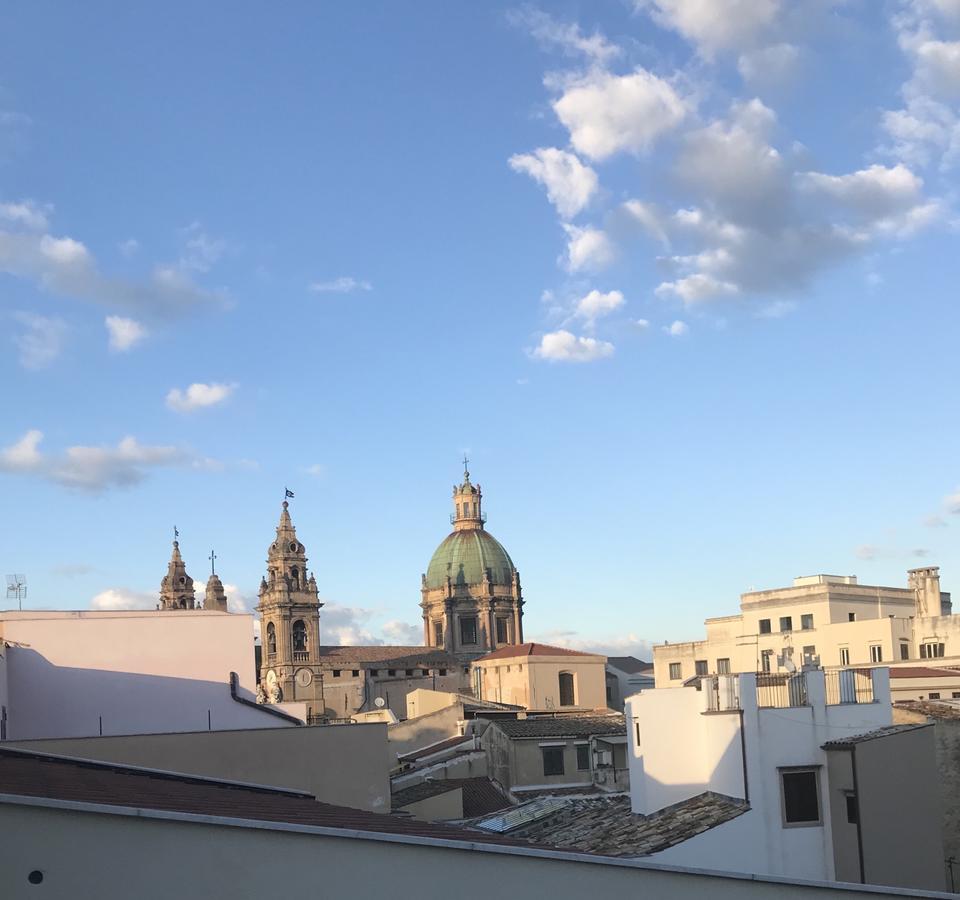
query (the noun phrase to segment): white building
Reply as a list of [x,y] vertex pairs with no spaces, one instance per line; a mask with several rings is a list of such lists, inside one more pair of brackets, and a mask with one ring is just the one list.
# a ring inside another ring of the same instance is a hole
[[729,871],[828,881],[834,880],[942,890],[945,882],[940,813],[932,727],[892,726],[888,670],[879,667],[868,671],[808,671],[789,676],[747,674],[703,679],[699,690],[693,687],[647,691],[629,698],[626,705],[632,811],[647,816],[707,792],[747,802],[743,814],[653,856],[658,861]]
[[196,609],[147,611],[0,611],[0,739],[28,739],[293,726],[303,704],[286,706],[287,712],[256,705],[253,616]]

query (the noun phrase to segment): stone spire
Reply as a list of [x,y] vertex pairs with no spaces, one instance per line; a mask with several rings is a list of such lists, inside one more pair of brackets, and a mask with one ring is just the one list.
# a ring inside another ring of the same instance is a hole
[[204,609],[227,612],[227,601],[223,585],[215,570],[216,553],[211,551],[210,559],[211,561],[211,575],[208,580],[205,588]]
[[450,516],[455,531],[483,529],[485,517],[482,511],[482,492],[479,484],[475,485],[471,483],[467,456],[463,459],[464,467],[464,475],[462,483],[454,486],[453,493],[454,513]]
[[185,565],[180,552],[178,540],[174,540],[172,553],[168,568],[168,573],[162,580],[161,584],[159,608],[164,610],[177,609],[192,609],[196,608],[194,585],[193,579],[186,572]]

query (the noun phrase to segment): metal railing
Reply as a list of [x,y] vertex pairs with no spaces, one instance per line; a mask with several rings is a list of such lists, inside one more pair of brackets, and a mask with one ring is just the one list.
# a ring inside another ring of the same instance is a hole
[[800,707],[808,705],[806,678],[803,672],[792,674],[770,673],[757,673],[756,679],[757,687],[757,704],[759,708],[779,708]]
[[871,669],[846,669],[844,670],[825,672],[826,705],[834,705],[864,703],[871,703],[875,700]]
[[716,712],[741,709],[740,700],[738,694],[739,680],[737,676],[708,676],[701,679],[701,689],[707,693],[707,711]]
[[486,524],[487,518],[487,514],[482,511],[479,515],[465,514],[459,516],[455,513],[450,513],[450,523],[454,524],[459,520],[468,520],[479,521]]

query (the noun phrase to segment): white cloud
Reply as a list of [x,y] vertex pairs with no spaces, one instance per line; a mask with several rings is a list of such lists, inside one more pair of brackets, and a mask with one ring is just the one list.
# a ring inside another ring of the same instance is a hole
[[118,247],[122,255],[127,258],[132,258],[139,251],[140,245],[138,241],[132,237],[119,243]]
[[757,49],[740,55],[737,64],[741,77],[755,89],[762,90],[782,85],[789,81],[795,73],[800,57],[799,48],[792,44],[784,42]]
[[68,330],[68,326],[62,319],[54,317],[46,317],[25,312],[15,312],[12,317],[26,329],[20,334],[14,335],[13,340],[17,348],[21,365],[26,369],[37,370],[47,367],[57,359],[62,351]]
[[308,289],[313,292],[318,293],[350,293],[356,291],[368,291],[372,290],[372,285],[369,281],[363,280],[359,280],[350,276],[342,276],[335,279],[324,282],[315,282],[310,284]]
[[687,115],[687,104],[668,82],[641,68],[631,74],[622,76],[599,70],[593,71],[567,84],[562,94],[552,105],[556,115],[569,132],[572,145],[580,153],[594,160],[603,160],[621,151],[640,153],[648,151],[659,138],[677,127]]
[[846,209],[868,219],[880,219],[909,210],[917,205],[921,199],[923,180],[901,163],[891,167],[876,164],[845,175],[837,176],[814,172],[806,172],[798,176],[802,187],[839,203]]
[[48,226],[48,216],[52,209],[51,205],[40,205],[29,199],[16,202],[0,203],[0,221],[32,230],[45,230]]
[[389,644],[404,646],[420,646],[423,642],[423,628],[398,620],[389,620],[382,627],[382,633],[385,641]]
[[155,609],[159,601],[158,594],[147,593],[125,588],[109,588],[95,595],[90,602],[90,608],[94,610],[108,611],[121,610],[134,610]]
[[591,327],[597,319],[610,314],[623,306],[624,298],[622,292],[615,290],[604,293],[594,289],[577,301],[574,316],[583,320]]
[[670,243],[664,225],[662,215],[654,205],[636,199],[632,199],[622,203],[622,208],[633,222],[637,223],[646,234],[665,245]]
[[578,24],[559,22],[543,11],[530,7],[507,12],[508,21],[515,26],[527,30],[543,46],[556,47],[569,56],[584,56],[595,63],[604,63],[621,54],[620,48],[610,43],[598,31],[591,35],[584,35]]
[[531,154],[518,154],[509,158],[509,165],[514,171],[527,174],[546,188],[548,198],[563,219],[571,219],[584,209],[598,189],[598,179],[594,170],[582,163],[576,155],[556,148],[539,148]]
[[[224,582],[223,587],[227,602],[227,611],[233,613],[250,613],[257,604],[253,598],[244,594],[237,585]],[[195,583],[196,600],[205,604],[206,596],[206,583],[197,579]]]
[[207,272],[220,260],[227,248],[227,243],[225,239],[211,237],[198,222],[194,222],[180,231],[184,241],[184,245],[179,262],[180,268],[187,272]]
[[72,445],[59,455],[45,455],[38,449],[44,434],[36,429],[27,432],[19,441],[0,451],[0,472],[32,475],[67,487],[99,493],[109,487],[126,487],[142,482],[148,470],[161,467],[186,466],[209,468],[210,460],[200,459],[184,450],[171,446],[153,446],[140,444],[134,437],[125,437],[115,447]]
[[654,21],[663,27],[677,32],[696,46],[701,55],[708,59],[720,51],[741,49],[756,42],[774,25],[781,10],[780,0],[635,0],[636,8],[649,11]]
[[305,473],[317,478],[321,478],[325,477],[327,470],[323,464],[316,463],[318,464],[313,464],[305,468]]
[[946,512],[951,515],[960,515],[960,490],[943,498],[943,507]]
[[615,248],[609,237],[604,231],[591,226],[580,227],[567,224],[563,226],[568,238],[565,266],[571,272],[584,271],[596,271],[604,268],[612,262],[615,257]]
[[131,349],[148,335],[147,329],[140,323],[135,320],[118,316],[107,316],[104,321],[109,334],[109,348],[116,352],[125,352]]
[[193,383],[184,390],[177,388],[171,389],[166,396],[166,404],[168,408],[178,412],[190,412],[222,403],[233,393],[237,386],[236,384],[216,383]]
[[611,356],[614,352],[614,346],[610,343],[588,337],[576,336],[565,329],[543,335],[539,346],[531,353],[535,358],[555,362],[572,362],[577,363],[590,362]]
[[664,326],[664,332],[672,337],[681,337],[685,335],[689,332],[689,327],[684,321],[677,320],[668,326]]
[[575,631],[550,630],[530,637],[530,641],[608,656],[632,656],[645,661],[653,661],[652,642],[642,639],[631,633],[612,636],[589,637]]
[[737,286],[729,282],[721,281],[707,274],[697,273],[671,282],[663,282],[656,288],[655,293],[661,296],[676,296],[686,304],[693,304],[725,296],[729,297],[739,293]]
[[640,318],[639,319],[633,320],[633,324],[637,329],[642,330],[646,330],[649,328],[650,324],[649,320]]

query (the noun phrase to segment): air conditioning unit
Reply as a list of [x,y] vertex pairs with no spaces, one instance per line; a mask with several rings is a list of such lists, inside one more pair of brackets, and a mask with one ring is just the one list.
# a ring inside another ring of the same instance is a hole
[[612,752],[609,750],[598,750],[596,754],[597,762],[598,767],[612,766],[613,762],[612,757]]

